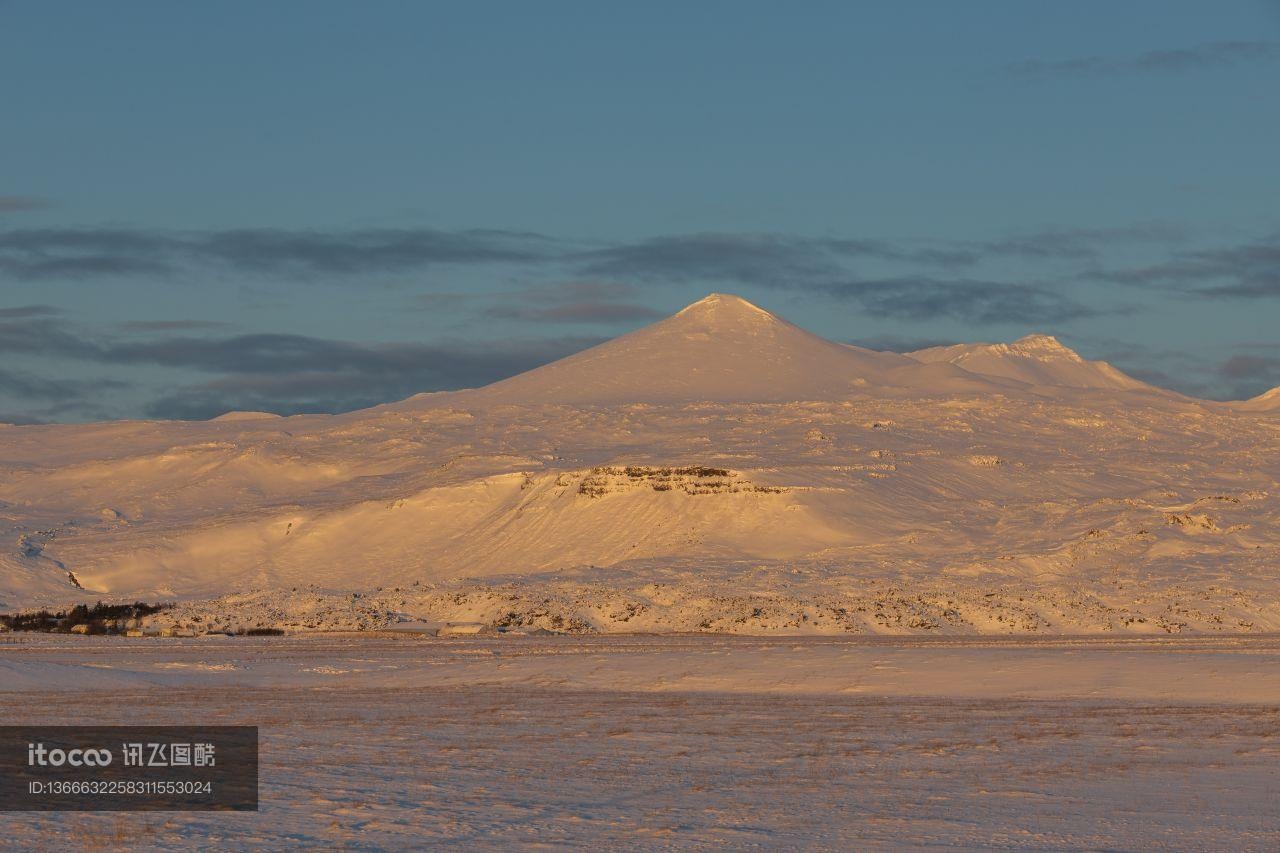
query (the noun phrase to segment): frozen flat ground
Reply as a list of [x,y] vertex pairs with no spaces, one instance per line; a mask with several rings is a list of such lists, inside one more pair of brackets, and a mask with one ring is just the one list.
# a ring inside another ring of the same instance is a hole
[[0,720],[7,723],[242,723],[262,727],[262,811],[256,814],[5,815],[5,842],[58,849],[81,844],[165,848],[309,845],[358,848],[551,846],[900,848],[950,845],[974,848],[1267,850],[1280,845],[1280,636],[1104,639],[886,638],[754,638],[723,636],[588,636],[449,639],[331,635],[314,637],[155,639],[25,637],[0,647]]

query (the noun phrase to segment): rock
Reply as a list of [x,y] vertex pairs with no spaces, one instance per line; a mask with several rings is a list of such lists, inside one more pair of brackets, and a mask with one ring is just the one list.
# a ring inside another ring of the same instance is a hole
[[496,633],[494,629],[485,623],[475,622],[460,622],[456,623],[446,623],[438,629],[437,636],[465,636]]

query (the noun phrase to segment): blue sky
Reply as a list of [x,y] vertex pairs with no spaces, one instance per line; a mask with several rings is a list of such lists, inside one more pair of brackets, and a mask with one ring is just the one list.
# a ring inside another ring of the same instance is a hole
[[1142,3],[405,3],[0,3],[0,420],[33,421],[135,417],[207,417],[232,408],[335,412],[431,390],[486,383],[652,321],[711,291],[737,292],[827,337],[886,348],[1053,333],[1081,352],[1173,388],[1218,399],[1252,395],[1280,382],[1280,2],[1207,3]]

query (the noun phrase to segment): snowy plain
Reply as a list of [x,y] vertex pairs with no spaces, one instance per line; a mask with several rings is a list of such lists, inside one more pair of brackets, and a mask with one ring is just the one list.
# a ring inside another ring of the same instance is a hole
[[759,638],[697,635],[438,638],[368,635],[270,638],[153,639],[29,637],[0,646],[0,723],[243,723],[262,727],[262,811],[255,814],[8,814],[4,820],[7,842],[37,850],[86,846],[151,849],[316,847],[362,849],[618,846],[640,849],[783,848],[842,849],[1106,849],[1271,850],[1280,842],[1280,640],[1274,637],[1026,638]]

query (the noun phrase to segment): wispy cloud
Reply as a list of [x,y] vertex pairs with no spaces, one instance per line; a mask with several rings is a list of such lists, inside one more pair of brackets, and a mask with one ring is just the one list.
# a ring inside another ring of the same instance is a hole
[[1220,41],[1196,45],[1191,47],[1157,50],[1126,57],[1089,56],[1056,60],[1030,59],[1007,65],[1005,71],[1017,75],[1107,75],[1149,72],[1182,72],[1233,66],[1242,63],[1280,59],[1280,43],[1269,41]]
[[847,272],[847,263],[858,258],[926,264],[932,266],[961,266],[973,263],[976,258],[968,248],[936,247],[915,248],[877,240],[804,237],[780,234],[703,233],[686,235],[667,235],[595,250],[581,254],[579,271],[584,275],[637,280],[681,282],[733,282],[773,287],[783,287],[836,278]]
[[493,230],[443,231],[428,229],[386,229],[340,232],[320,232],[248,229],[215,233],[197,241],[192,250],[227,263],[237,269],[270,272],[306,272],[332,274],[348,274],[366,272],[399,272],[437,264],[471,264],[542,261],[550,258],[552,246],[548,238],[531,233]]
[[17,315],[0,319],[0,353],[28,356],[92,359],[100,354],[99,346],[90,341],[82,331],[48,315]]
[[1016,234],[994,240],[925,245],[906,245],[873,240],[819,239],[777,235],[704,234],[662,237],[598,250],[584,257],[583,272],[633,280],[681,283],[735,283],[794,290],[856,302],[869,315],[921,321],[945,317],[979,324],[1064,322],[1094,315],[1095,310],[1051,289],[975,277],[907,272],[896,275],[869,277],[860,275],[856,267],[873,260],[911,270],[929,269],[947,272],[1009,257],[1063,260],[1077,263],[1096,262],[1105,248],[1136,243],[1181,241],[1183,234],[1172,226],[1153,224],[1111,229],[1054,229]]
[[[171,335],[138,339],[90,333],[57,317],[37,317],[0,320],[0,353],[80,362],[86,365],[133,365],[172,369],[191,374],[212,374],[211,378],[170,390],[145,408],[154,417],[211,417],[233,409],[262,409],[287,414],[299,412],[339,412],[399,399],[420,392],[484,385],[600,343],[601,338],[589,336],[488,341],[452,340],[435,343],[365,343],[287,334],[250,334],[221,336]],[[71,408],[95,404],[95,395],[117,386],[109,381],[49,381],[13,371],[7,365],[0,377],[0,395],[15,398],[61,401]]]
[[697,234],[658,237],[638,242],[600,249],[583,255],[581,273],[588,275],[638,280],[679,282],[728,281],[769,286],[782,286],[794,282],[838,275],[842,267],[832,253],[805,240],[774,235]]
[[153,401],[147,407],[148,416],[183,419],[212,417],[233,410],[264,410],[282,414],[348,411],[399,399],[424,391],[477,387],[538,366],[599,343],[602,339],[573,337],[501,342],[460,342],[432,345],[406,344],[363,345],[339,341],[278,335],[231,338],[212,342],[173,340],[158,346],[115,350],[112,358],[170,366],[178,365],[228,374],[184,386]]
[[1160,263],[1145,266],[1096,271],[1088,275],[1107,281],[1138,287],[1158,287],[1204,298],[1221,299],[1255,299],[1280,297],[1280,234],[1265,239],[1224,248],[1178,251]]
[[[957,270],[1019,257],[1068,265],[1096,267],[1108,251],[1147,245],[1179,245],[1188,238],[1184,230],[1166,223],[1143,223],[1113,228],[1051,228],[1012,234],[994,239],[925,244],[834,238],[809,238],[776,234],[712,234],[672,235],[596,250],[583,256],[580,272],[628,280],[675,283],[738,284],[794,290],[855,301],[874,316],[921,320],[948,317],[976,323],[1061,322],[1095,315],[1094,310],[1053,289],[971,275],[956,275]],[[872,276],[861,274],[859,268],[872,261],[900,273]]]
[[[0,277],[26,281],[167,279],[182,282],[203,271],[242,285],[247,277],[276,277],[285,281],[362,280],[417,271],[436,265],[514,265],[529,275],[570,275],[577,282],[765,287],[824,292],[835,283],[866,279],[872,267],[876,278],[939,279],[966,273],[956,284],[976,277],[972,269],[1018,257],[1037,261],[1098,265],[1105,252],[1119,247],[1183,241],[1186,236],[1175,227],[1156,223],[1114,228],[1052,228],[972,241],[894,241],[848,237],[810,237],[780,233],[703,233],[667,235],[582,250],[579,242],[525,232],[494,230],[372,229],[348,231],[292,231],[262,228],[211,232],[176,232],[140,229],[20,229],[0,231]],[[517,300],[488,308],[488,316],[551,323],[623,323],[657,317],[640,297],[578,293],[571,298],[530,290]],[[417,306],[456,311],[466,295],[444,293],[420,297]]]
[[532,233],[495,230],[373,229],[347,231],[294,231],[275,229],[245,229],[202,233],[118,229],[17,229],[0,232],[0,275],[26,281],[121,277],[174,277],[194,267],[214,267],[245,273],[300,276],[399,273],[437,265],[533,263],[549,260],[558,254],[551,239]]
[[169,241],[160,235],[122,229],[20,229],[0,232],[0,275],[19,280],[33,281],[121,276],[152,276],[165,274],[172,269],[167,257],[170,249]]
[[0,369],[0,394],[12,397],[39,400],[68,400],[77,398],[102,389],[116,389],[128,387],[127,383],[118,380],[103,378],[81,381],[77,380],[55,379],[24,372]]

